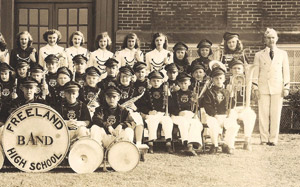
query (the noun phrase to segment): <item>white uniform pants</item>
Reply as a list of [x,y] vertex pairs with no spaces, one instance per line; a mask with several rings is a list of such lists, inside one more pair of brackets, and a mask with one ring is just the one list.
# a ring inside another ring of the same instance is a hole
[[154,115],[146,115],[146,119],[145,122],[147,123],[149,134],[149,140],[153,140],[157,139],[157,129],[160,122],[162,124],[162,128],[164,132],[165,136],[165,139],[173,138],[172,137],[173,123],[171,117],[169,116],[164,116],[164,113],[162,112],[158,112]]
[[230,115],[229,119],[228,117],[227,119],[227,115],[217,115],[214,117],[212,117],[208,115],[207,118],[207,124],[209,128],[209,131],[212,142],[215,146],[216,148],[218,145],[218,137],[222,132],[223,126],[226,130],[225,133],[224,143],[228,145],[229,148],[234,148],[235,138],[237,135],[238,131],[240,127],[237,123],[237,116],[235,115]]
[[171,117],[173,121],[176,125],[178,125],[181,136],[182,141],[188,141],[188,143],[192,142],[196,142],[202,145],[202,139],[201,135],[202,135],[203,126],[198,117],[194,119],[194,117],[193,119],[194,113],[190,111],[181,111],[179,114],[179,116],[174,116],[174,115]]
[[281,113],[283,101],[283,97],[279,94],[270,95],[268,94],[262,94],[261,93],[259,101],[258,99],[259,113],[259,127],[261,139],[261,142],[271,142],[276,144],[278,141],[279,130],[280,124]]
[[[96,125],[93,125],[91,128],[91,138],[95,140],[101,145],[103,145],[104,148],[108,147],[115,139],[115,137],[111,135],[106,133],[106,131],[102,128]],[[133,142],[134,134],[134,132],[132,128],[124,128],[126,129],[121,129],[119,134],[118,139],[126,140],[132,142]]]
[[252,134],[255,124],[256,118],[256,114],[250,107],[244,108],[246,107],[235,107],[233,111],[232,109],[232,112],[236,112],[238,114],[236,114],[238,119],[243,121],[244,127],[244,134],[245,138],[249,138],[253,135]]

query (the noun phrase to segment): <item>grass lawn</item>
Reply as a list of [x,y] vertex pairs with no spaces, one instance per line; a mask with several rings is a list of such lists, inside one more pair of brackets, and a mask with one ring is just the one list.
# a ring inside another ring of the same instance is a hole
[[229,155],[221,153],[216,155],[201,154],[195,157],[190,157],[179,154],[170,155],[166,153],[156,153],[152,155],[148,154],[145,156],[146,161],[139,164],[137,168],[130,172],[125,173],[109,172],[104,173],[101,168],[94,173],[90,174],[75,174],[70,168],[57,168],[47,173],[27,173],[21,172],[16,169],[2,169],[0,176],[1,186],[97,186],[193,186],[245,186],[249,187],[266,186],[300,186],[300,166],[299,162],[300,150],[300,135],[294,134],[284,134],[280,135],[279,144],[274,147],[258,145],[260,143],[257,133],[253,139],[253,151],[249,152],[241,149],[238,145],[234,155]]

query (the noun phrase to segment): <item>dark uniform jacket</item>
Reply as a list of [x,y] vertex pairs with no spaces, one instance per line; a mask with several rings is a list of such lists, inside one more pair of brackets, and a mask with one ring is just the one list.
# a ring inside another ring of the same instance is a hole
[[[15,70],[18,60],[22,59],[26,61],[27,63],[31,65],[33,63],[29,57],[32,52],[34,48],[32,47],[27,47],[24,51],[22,48],[19,47],[12,49],[10,57],[10,64]],[[38,56],[37,52],[35,53],[36,63],[38,63]]]
[[120,83],[118,83],[117,86],[120,90],[121,92],[120,101],[119,99],[119,104],[122,104],[127,101],[138,95],[138,93],[136,90],[135,92],[135,88],[131,82],[129,86],[124,86]]
[[0,92],[1,90],[0,97],[1,98],[0,105],[0,122],[5,122],[9,115],[9,109],[11,108],[12,96],[13,92],[16,91],[16,87],[14,83],[14,79],[10,78],[11,80],[7,82],[4,82],[0,81]]
[[[212,86],[211,88],[207,90],[204,97],[202,102],[204,106],[206,113],[211,116],[220,115],[225,115],[227,112],[227,103],[229,103],[229,91],[224,88],[220,88],[215,86]],[[234,98],[232,98],[232,102],[231,109],[234,105]]]
[[128,127],[132,127],[135,126],[135,123],[131,116],[129,112],[126,108],[122,107],[119,105],[118,104],[116,108],[109,108],[107,104],[101,106],[96,108],[96,110],[92,119],[92,124],[94,124],[105,129],[106,133],[109,134],[108,127],[111,126],[115,129],[118,125],[122,125],[123,130],[124,129]]
[[170,110],[171,114],[176,115],[177,115],[182,111],[191,111],[191,107],[193,102],[192,100],[192,96],[193,92],[190,90],[185,91],[179,90],[176,92],[172,93],[172,102]]
[[202,57],[198,58],[192,61],[190,68],[190,74],[191,72],[191,68],[195,65],[203,65],[205,67],[205,71],[206,73],[209,69],[209,64],[210,60],[207,58]]
[[100,101],[100,104],[104,104],[106,103],[105,98],[105,92],[108,86],[117,86],[117,81],[116,77],[112,77],[108,76],[102,80],[100,81],[102,82],[97,83],[97,87],[98,87],[102,90],[99,97]]
[[52,73],[48,72],[46,75],[46,83],[47,83],[49,87],[55,87],[57,84],[57,73]]
[[32,103],[36,103],[47,104],[45,100],[35,97],[34,98],[33,100],[26,101],[24,97],[25,96],[18,96],[18,98],[14,99],[11,104],[11,107],[9,111],[10,113],[22,106],[26,104]]
[[80,75],[77,71],[75,74],[75,82],[79,83],[81,86],[82,88],[84,86],[85,82],[85,73],[81,74]]
[[56,108],[56,104],[61,105],[62,101],[65,100],[64,89],[63,91],[63,86],[59,86],[58,84],[54,87],[49,87],[49,93],[46,98],[47,103],[48,103],[54,108]]
[[86,121],[91,121],[91,117],[88,109],[86,105],[82,101],[78,101],[73,104],[69,104],[66,100],[56,106],[56,109],[61,116],[62,116],[64,120],[69,120]]
[[[82,87],[79,92],[79,101],[80,99],[83,103],[87,104],[95,97],[96,97],[95,101],[98,102],[99,102],[99,95],[101,94],[97,92],[100,90],[98,87],[91,87],[87,85],[86,85]],[[98,93],[98,97],[97,95]]]

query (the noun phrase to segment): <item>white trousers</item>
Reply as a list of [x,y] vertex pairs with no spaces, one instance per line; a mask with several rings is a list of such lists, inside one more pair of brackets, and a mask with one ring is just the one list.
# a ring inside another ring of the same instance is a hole
[[193,119],[194,113],[190,111],[181,111],[179,114],[179,116],[174,116],[174,114],[171,118],[176,125],[178,125],[181,136],[182,141],[188,141],[188,143],[192,142],[196,142],[202,145],[202,134],[203,126],[198,117]]
[[225,134],[224,143],[228,145],[229,148],[234,148],[235,138],[237,135],[238,131],[240,127],[237,123],[237,116],[232,113],[228,119],[227,116],[228,115],[217,115],[214,117],[208,115],[207,118],[207,124],[209,128],[209,131],[212,142],[215,146],[216,148],[218,145],[218,137],[222,132],[223,127],[226,129]]
[[243,121],[244,127],[244,135],[246,138],[250,138],[252,135],[256,120],[256,113],[249,107],[235,107],[233,111],[232,109],[232,112],[236,112],[237,118],[238,119]]
[[[91,128],[91,138],[95,140],[101,145],[103,145],[104,148],[108,147],[115,139],[115,137],[111,135],[106,133],[106,131],[102,128],[96,125],[93,125]],[[134,134],[134,133],[133,129],[128,127],[129,128],[121,129],[119,134],[118,139],[126,140],[132,142],[133,142]]]
[[163,124],[162,125],[162,128],[164,132],[165,136],[165,139],[173,138],[172,137],[173,123],[171,117],[169,116],[164,116],[164,113],[162,112],[158,112],[154,115],[146,115],[146,119],[145,122],[147,123],[149,135],[149,140],[153,140],[157,139],[157,131],[159,123]]
[[276,144],[278,141],[279,130],[280,124],[281,113],[283,101],[283,97],[279,94],[270,95],[268,94],[262,94],[261,93],[259,101],[258,99],[259,113],[259,127],[261,139],[261,142],[271,142]]

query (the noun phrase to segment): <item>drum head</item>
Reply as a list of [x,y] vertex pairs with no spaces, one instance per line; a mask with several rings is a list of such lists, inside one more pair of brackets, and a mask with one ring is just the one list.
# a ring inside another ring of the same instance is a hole
[[91,173],[95,171],[100,165],[102,162],[104,157],[104,153],[103,149],[95,140],[88,138],[82,138],[75,142],[71,147],[68,160],[69,162],[70,167],[77,173]]
[[138,164],[139,162],[140,157],[138,148],[132,143],[130,142],[124,141],[120,141],[122,142],[117,142],[111,145],[108,149],[108,162],[112,168],[116,171],[124,172],[133,170]]
[[48,171],[56,167],[64,158],[69,148],[69,136],[67,127],[63,119],[57,111],[46,105],[36,103],[32,103],[23,106],[14,111],[9,117],[4,125],[2,137],[2,144],[4,152],[9,161],[17,168],[23,171],[30,172],[43,172]]

